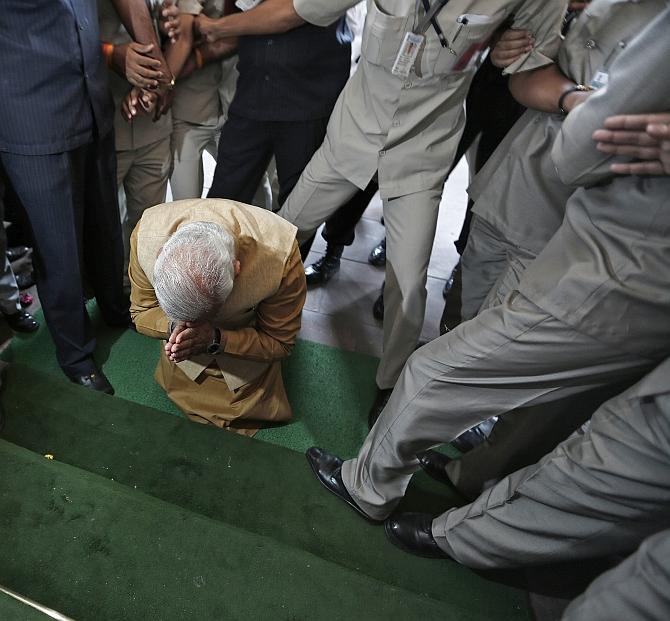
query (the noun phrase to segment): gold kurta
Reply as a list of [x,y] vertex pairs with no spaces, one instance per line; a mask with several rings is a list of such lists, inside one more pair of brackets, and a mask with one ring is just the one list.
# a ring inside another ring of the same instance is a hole
[[[132,235],[129,274],[131,285],[131,315],[139,333],[166,341],[169,320],[160,308],[152,284],[156,242],[163,242],[182,224],[195,221],[211,221],[225,226],[236,236],[236,253],[242,267],[230,297],[215,321],[225,343],[224,354],[216,357],[201,355],[180,364],[173,363],[161,352],[154,377],[175,404],[193,420],[214,425],[251,436],[268,421],[286,421],[292,417],[281,375],[281,360],[289,355],[300,328],[301,314],[306,294],[304,271],[294,232],[296,228],[270,212],[231,201],[214,199],[180,201],[157,206],[147,211]],[[142,253],[149,245],[152,249],[150,259]]]

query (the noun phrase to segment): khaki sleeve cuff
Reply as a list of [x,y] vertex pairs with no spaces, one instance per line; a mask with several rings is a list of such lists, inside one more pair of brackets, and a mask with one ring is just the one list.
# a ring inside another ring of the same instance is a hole
[[294,11],[305,21],[314,25],[323,27],[328,26],[345,14],[348,9],[357,4],[359,0],[293,0]]
[[539,52],[534,50],[520,57],[513,63],[504,69],[503,74],[508,75],[537,69],[555,63],[554,59]]

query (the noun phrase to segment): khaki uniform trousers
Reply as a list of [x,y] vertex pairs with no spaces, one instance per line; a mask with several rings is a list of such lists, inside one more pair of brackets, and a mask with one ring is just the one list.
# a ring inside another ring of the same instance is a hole
[[[419,339],[425,315],[427,271],[436,229],[442,187],[436,188],[383,200],[383,211],[386,233],[386,282],[384,294],[383,351],[376,378],[377,386],[382,389],[393,388],[406,361],[414,350]],[[279,214],[299,228],[298,237],[300,242],[307,240],[326,219],[352,198],[359,188],[339,174],[326,160],[323,145],[313,156]]]
[[170,137],[168,136],[161,140],[133,150],[116,151],[117,163],[117,182],[120,192],[120,199],[125,193],[125,200],[120,200],[120,214],[123,225],[123,239],[125,254],[125,271],[127,271],[131,234],[141,217],[144,210],[155,205],[165,202],[168,181],[171,170],[171,159]]
[[471,228],[466,247],[461,259],[462,281],[462,297],[461,316],[463,321],[471,319],[482,310],[500,304],[507,294],[516,289],[523,273],[528,265],[535,259],[536,255],[509,242],[497,228],[475,213],[471,222]]
[[665,530],[646,539],[637,551],[618,566],[602,575],[591,584],[585,593],[574,601],[565,611],[562,621],[610,621],[614,619],[657,621],[664,621],[670,618],[670,530]]
[[174,119],[171,142],[173,158],[173,169],[170,179],[170,183],[173,199],[177,200],[202,197],[204,178],[202,155],[206,151],[216,160],[218,148],[218,142],[223,120],[223,116],[218,122],[210,124],[198,124]]
[[[670,363],[666,361],[644,379],[627,391],[603,404],[592,417],[590,427],[585,434],[574,434],[538,463],[508,476],[469,505],[449,511],[433,520],[432,531],[438,545],[456,560],[472,568],[497,568],[549,563],[631,552],[646,537],[670,526]],[[665,373],[665,394],[651,395],[645,391],[646,382],[656,374],[655,384],[664,379],[658,372]],[[609,618],[637,618],[615,615]]]
[[520,294],[514,293],[501,305],[485,311],[416,351],[409,359],[385,409],[366,439],[356,459],[343,462],[342,475],[345,486],[359,506],[371,517],[381,520],[389,515],[403,496],[412,474],[419,468],[416,454],[449,441],[483,420],[523,407],[554,401],[639,374],[653,366],[654,361],[624,352],[581,333],[540,309]]

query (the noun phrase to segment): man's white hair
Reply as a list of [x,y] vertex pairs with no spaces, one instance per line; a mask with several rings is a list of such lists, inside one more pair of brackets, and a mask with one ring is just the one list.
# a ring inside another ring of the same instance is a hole
[[221,226],[210,222],[194,222],[181,226],[169,239],[160,251],[154,266],[154,289],[160,306],[171,321],[198,321],[212,316],[227,299],[233,289],[235,250],[235,241],[231,234]]

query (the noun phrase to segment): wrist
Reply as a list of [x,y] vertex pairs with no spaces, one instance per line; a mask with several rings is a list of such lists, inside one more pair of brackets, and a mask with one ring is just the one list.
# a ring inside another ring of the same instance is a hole
[[102,52],[103,58],[107,67],[111,68],[113,64],[113,59],[115,50],[115,46],[111,43],[102,43]]
[[566,115],[579,103],[580,103],[585,93],[593,89],[589,86],[581,84],[577,84],[563,91],[558,100],[557,105],[558,110],[561,114]]
[[207,349],[207,353],[213,355],[217,355],[223,353],[223,349],[221,341],[222,335],[220,329],[215,327],[213,331],[212,342],[208,345]]
[[198,47],[195,47],[193,53],[195,60],[196,67],[197,69],[201,69],[204,65],[205,63],[202,52]]

